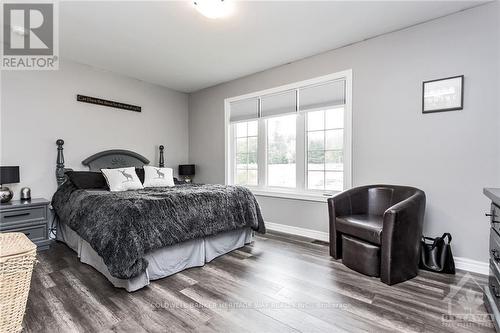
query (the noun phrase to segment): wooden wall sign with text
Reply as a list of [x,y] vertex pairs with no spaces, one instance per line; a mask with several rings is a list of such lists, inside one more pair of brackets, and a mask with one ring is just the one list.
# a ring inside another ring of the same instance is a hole
[[87,96],[78,94],[77,97],[77,101],[87,103],[93,104],[110,107],[126,110],[130,111],[141,112],[141,108],[142,107],[114,101],[106,100],[94,97]]

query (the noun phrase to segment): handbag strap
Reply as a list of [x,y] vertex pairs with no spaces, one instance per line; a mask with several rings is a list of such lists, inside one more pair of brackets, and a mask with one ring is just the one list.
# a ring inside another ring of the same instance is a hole
[[426,240],[432,241],[432,248],[434,248],[440,240],[446,241],[445,240],[447,237],[448,239],[448,244],[450,244],[452,239],[452,237],[450,233],[444,233],[441,237],[437,237],[435,238],[422,236],[422,241],[425,243]]
[[444,240],[447,236],[448,238],[448,244],[450,244],[452,240],[452,237],[450,233],[444,233],[442,237],[440,238]]
[[432,243],[431,248],[434,249],[437,244],[438,241],[442,239],[439,237],[435,238],[422,236],[422,241],[424,244],[426,240],[432,241]]

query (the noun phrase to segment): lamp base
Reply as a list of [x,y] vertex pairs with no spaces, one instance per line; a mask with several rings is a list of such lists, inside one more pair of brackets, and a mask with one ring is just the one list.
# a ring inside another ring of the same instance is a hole
[[190,183],[192,182],[192,178],[189,176],[183,176],[183,179],[185,183]]
[[6,203],[10,201],[13,197],[13,192],[7,187],[1,187],[0,190],[0,203]]

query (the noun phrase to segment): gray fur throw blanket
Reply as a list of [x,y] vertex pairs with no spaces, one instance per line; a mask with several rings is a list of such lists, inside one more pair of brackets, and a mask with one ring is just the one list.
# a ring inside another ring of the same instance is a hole
[[239,186],[209,185],[178,185],[174,187],[151,188],[140,190],[120,192],[111,192],[103,190],[86,190],[78,189],[68,180],[55,193],[52,200],[52,205],[60,221],[66,224],[91,245],[94,250],[102,257],[111,275],[117,278],[124,279],[135,277],[146,270],[148,263],[143,257],[150,251],[181,242],[212,235],[227,231],[250,227],[258,232],[265,233],[265,227],[257,201],[249,189]]

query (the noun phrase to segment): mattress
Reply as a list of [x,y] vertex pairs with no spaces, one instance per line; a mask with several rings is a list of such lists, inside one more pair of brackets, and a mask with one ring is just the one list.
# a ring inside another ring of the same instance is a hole
[[57,230],[56,239],[67,244],[73,250],[77,253],[80,261],[93,267],[107,278],[114,287],[126,289],[129,293],[147,286],[150,282],[176,273],[188,268],[201,266],[211,261],[217,257],[242,247],[252,241],[253,231],[249,227],[221,233],[203,238],[195,239],[179,243],[156,250],[146,254],[144,258],[149,262],[147,269],[139,275],[129,279],[119,279],[111,275],[103,260],[90,245],[68,226],[63,223],[58,223]]

